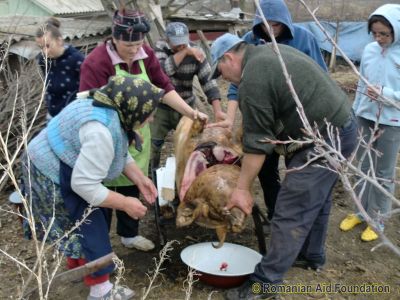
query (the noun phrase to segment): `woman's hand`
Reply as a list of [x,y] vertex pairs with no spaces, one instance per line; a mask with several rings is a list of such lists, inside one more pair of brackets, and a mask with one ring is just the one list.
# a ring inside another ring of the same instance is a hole
[[136,184],[139,190],[142,194],[144,198],[147,203],[152,204],[155,202],[155,198],[157,197],[157,190],[153,182],[146,176],[143,173],[140,169],[136,164],[135,162],[132,162],[127,164],[124,170],[124,174],[128,177],[129,180]]
[[136,182],[137,187],[147,203],[152,204],[154,203],[157,196],[157,190],[154,184],[147,176],[143,176],[140,180]]
[[144,217],[147,211],[147,207],[144,205],[142,203],[139,199],[132,197],[125,197],[124,205],[124,209],[123,210],[131,217],[136,220]]
[[204,122],[205,123],[209,122],[208,121],[208,117],[209,118],[207,114],[201,112],[196,109],[193,109],[192,118],[194,120],[198,119]]
[[175,90],[173,90],[164,95],[163,102],[164,104],[168,105],[172,108],[177,111],[181,114],[193,120],[198,118],[206,123],[208,122],[208,115],[205,114],[194,109],[183,100]]
[[[373,100],[377,100],[379,96],[380,96],[382,91],[382,87],[380,86],[376,86],[372,87],[368,86],[367,89],[367,96]],[[378,92],[380,93],[377,93]]]
[[137,198],[133,197],[125,196],[115,191],[109,190],[106,199],[98,206],[114,209],[120,210],[125,212],[134,219],[138,219],[144,217],[147,211],[147,207]]

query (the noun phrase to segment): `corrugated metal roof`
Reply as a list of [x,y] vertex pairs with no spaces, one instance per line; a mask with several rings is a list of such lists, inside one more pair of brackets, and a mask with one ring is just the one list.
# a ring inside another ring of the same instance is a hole
[[[0,44],[9,41],[12,43],[25,39],[33,39],[37,30],[49,17],[14,16],[4,17],[0,18]],[[111,28],[111,20],[101,21],[96,21],[67,18],[57,18],[61,23],[60,31],[62,32],[64,39],[74,40],[92,36],[101,35]]]
[[63,14],[71,14],[91,12],[99,12],[104,11],[103,5],[100,0],[69,0],[65,1],[59,0],[35,0],[31,1],[38,5],[51,13],[56,15]]
[[39,54],[41,50],[34,41],[24,40],[21,41],[10,46],[9,51],[10,52],[16,54],[25,58],[29,60],[34,58],[38,54]]

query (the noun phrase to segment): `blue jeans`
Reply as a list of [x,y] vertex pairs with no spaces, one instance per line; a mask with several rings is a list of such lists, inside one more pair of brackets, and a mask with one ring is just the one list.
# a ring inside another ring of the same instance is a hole
[[[284,275],[292,265],[299,253],[306,259],[322,265],[325,261],[325,242],[331,203],[331,192],[338,178],[337,174],[324,168],[315,167],[323,161],[317,161],[297,171],[288,173],[283,181],[279,192],[271,225],[271,236],[267,253],[262,259],[260,263],[256,265],[255,270],[251,277],[253,281],[276,284],[282,282]],[[347,157],[351,154],[357,144],[357,127],[354,115],[340,128],[341,150],[343,155]],[[302,166],[308,159],[309,154],[313,151],[313,146],[295,153],[287,163],[288,169]]]
[[[379,129],[383,131],[377,140],[372,145],[373,148],[382,154],[379,158],[375,152],[371,152],[373,167],[376,177],[390,180],[388,181],[381,181],[380,183],[382,187],[392,194],[394,194],[395,185],[394,183],[397,158],[400,147],[400,127],[390,126],[379,124]],[[391,199],[387,197],[373,185],[367,183],[361,198],[362,204],[368,214],[371,218],[381,222],[384,220],[377,220],[378,214],[385,214],[391,211],[392,203]],[[374,128],[374,122],[360,117],[357,118],[359,127],[362,132],[365,141],[369,141],[371,133],[370,128]],[[367,174],[370,167],[370,161],[367,155],[362,161],[361,168],[362,172]],[[361,147],[357,154],[357,159],[360,160],[365,149]],[[362,187],[362,183],[358,189],[358,193]]]

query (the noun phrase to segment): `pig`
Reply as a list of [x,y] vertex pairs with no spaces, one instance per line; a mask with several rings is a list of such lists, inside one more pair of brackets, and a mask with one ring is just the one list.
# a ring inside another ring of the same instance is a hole
[[176,223],[177,227],[188,226],[194,222],[199,225],[208,228],[215,229],[220,243],[213,245],[216,249],[222,247],[228,231],[241,232],[245,225],[246,216],[243,211],[235,207],[228,211],[223,210],[236,185],[240,171],[240,164],[241,148],[239,144],[233,142],[230,132],[224,128],[205,128],[199,119],[194,121],[186,117],[182,117],[175,132],[174,137],[176,164],[176,185],[180,201],[177,211]]

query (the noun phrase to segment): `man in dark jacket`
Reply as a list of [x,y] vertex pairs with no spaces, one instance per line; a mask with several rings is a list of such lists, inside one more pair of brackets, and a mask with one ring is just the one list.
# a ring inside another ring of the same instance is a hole
[[[221,73],[225,80],[232,82],[238,86],[238,100],[243,118],[243,156],[240,176],[226,209],[236,206],[250,215],[254,201],[250,192],[251,186],[266,158],[273,153],[275,145],[259,141],[267,138],[273,140],[278,139],[278,134],[283,134],[295,140],[304,140],[303,124],[297,112],[297,107],[288,87],[275,51],[270,44],[261,46],[248,45],[241,39],[231,34],[225,34],[216,40],[211,47],[213,67],[213,79]],[[331,204],[331,193],[338,176],[330,169],[335,168],[320,159],[308,161],[315,153],[314,146],[308,145],[299,148],[286,157],[288,169],[296,169],[287,173],[278,194],[275,210],[271,223],[271,237],[267,254],[262,259],[248,281],[238,288],[230,290],[226,295],[228,299],[265,299],[274,296],[271,286],[281,284],[284,275],[299,255],[311,266],[317,268],[325,264],[325,251],[324,247]],[[338,129],[342,156],[348,157],[355,147],[357,139],[357,131],[355,119],[351,112],[351,107],[346,95],[319,66],[306,55],[286,45],[280,45],[279,49],[286,64],[295,90],[296,90],[310,124],[316,124],[321,134],[326,137],[326,121]],[[277,131],[278,125],[283,129]]]
[[[322,56],[318,42],[313,34],[306,29],[293,23],[288,7],[283,0],[260,0],[260,6],[265,17],[272,29],[277,42],[294,48],[304,53],[314,60],[323,70],[328,71]],[[268,219],[271,220],[273,215],[277,196],[280,188],[280,178],[278,169],[279,159],[279,154],[273,153],[264,164],[261,169],[258,177],[264,194],[264,201],[268,210]],[[243,36],[243,39],[247,44],[260,45],[270,42],[271,39],[266,29],[260,12],[256,11],[252,29]],[[237,85],[231,84],[228,90],[228,98],[227,119],[219,124],[224,127],[230,127],[233,125],[238,104]]]

